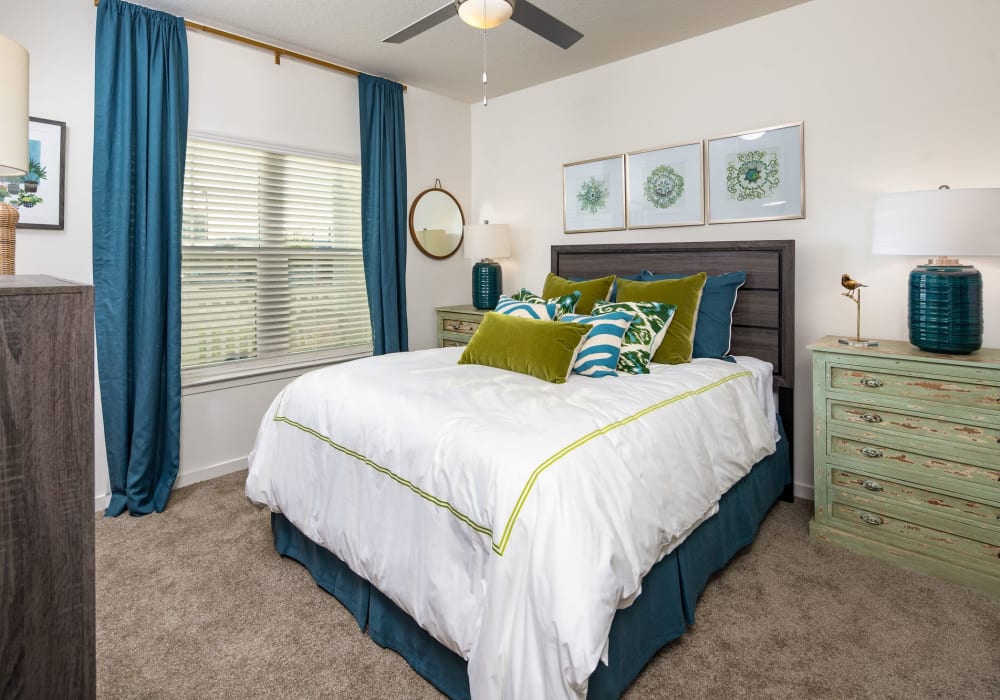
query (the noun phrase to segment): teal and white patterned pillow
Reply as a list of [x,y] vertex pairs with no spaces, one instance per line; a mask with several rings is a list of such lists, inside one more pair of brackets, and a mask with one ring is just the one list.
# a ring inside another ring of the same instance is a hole
[[633,313],[634,317],[623,338],[617,369],[630,374],[649,374],[648,364],[662,342],[677,307],[675,305],[656,302],[603,302],[599,301],[595,303],[592,315],[599,316],[616,312]]
[[559,320],[564,315],[573,313],[582,293],[575,291],[567,295],[549,299],[545,299],[524,288],[523,288],[512,295],[513,299],[530,303],[541,304],[549,304],[554,303],[557,307],[556,320]]
[[554,321],[557,314],[557,305],[553,303],[532,303],[513,299],[505,295],[501,295],[494,311],[500,314],[518,317]]
[[622,311],[614,311],[599,316],[591,315],[565,314],[559,321],[589,325],[591,329],[585,339],[574,361],[573,372],[590,377],[618,376],[616,370],[622,350],[622,339],[633,321],[635,314]]

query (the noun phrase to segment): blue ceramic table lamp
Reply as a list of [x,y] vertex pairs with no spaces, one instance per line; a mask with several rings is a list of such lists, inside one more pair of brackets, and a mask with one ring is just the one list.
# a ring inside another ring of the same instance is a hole
[[959,264],[958,256],[1000,256],[1000,188],[950,189],[945,185],[937,190],[908,192],[882,195],[875,202],[873,254],[931,256],[927,264],[917,266],[909,275],[909,341],[917,347],[930,353],[968,354],[981,348],[983,331],[982,280],[980,272],[970,265]]
[[490,224],[486,221],[480,225],[465,225],[464,230],[464,258],[478,260],[472,270],[472,295],[475,308],[483,310],[491,310],[496,307],[502,288],[502,269],[494,259],[510,257],[509,228],[506,224]]

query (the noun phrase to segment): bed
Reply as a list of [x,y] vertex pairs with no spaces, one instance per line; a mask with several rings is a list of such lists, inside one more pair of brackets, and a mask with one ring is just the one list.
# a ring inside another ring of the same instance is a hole
[[[695,604],[710,575],[751,541],[763,516],[791,482],[789,431],[768,424],[758,404],[760,377],[742,365],[715,360],[658,368],[650,376],[628,377],[628,392],[607,378],[540,387],[537,380],[484,367],[456,367],[460,348],[377,358],[301,378],[278,397],[264,420],[252,456],[246,495],[271,509],[276,551],[305,565],[319,585],[339,599],[376,642],[399,652],[414,669],[450,697],[618,697],[657,650],[693,623]],[[793,241],[553,247],[552,271],[563,277],[585,278],[649,270],[681,273],[747,271],[733,314],[733,353],[769,361],[780,414],[790,416],[792,403]]]

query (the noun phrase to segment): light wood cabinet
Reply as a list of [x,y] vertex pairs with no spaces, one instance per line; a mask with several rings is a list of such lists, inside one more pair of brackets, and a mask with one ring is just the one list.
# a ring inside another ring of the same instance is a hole
[[95,648],[94,517],[93,287],[42,276],[0,276],[0,697],[93,699],[96,693]]
[[930,574],[953,580],[1000,596],[1000,350],[984,349],[966,356],[929,354],[900,341],[881,341],[876,348],[853,348],[839,344],[836,337],[827,337],[809,347],[813,352],[815,513],[810,529],[814,536]]

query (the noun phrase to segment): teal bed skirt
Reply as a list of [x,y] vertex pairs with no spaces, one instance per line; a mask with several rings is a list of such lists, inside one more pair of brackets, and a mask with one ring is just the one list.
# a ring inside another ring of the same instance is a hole
[[[643,580],[642,594],[629,607],[616,612],[609,639],[609,666],[600,663],[590,678],[588,700],[618,698],[660,648],[683,634],[694,623],[696,602],[712,574],[723,568],[733,555],[753,541],[761,521],[790,481],[788,443],[783,431],[776,452],[760,462],[721,499],[719,512],[701,525],[674,551],[654,566]],[[378,645],[398,651],[414,670],[453,700],[470,699],[466,661],[441,645],[376,588],[350,570],[338,557],[309,540],[281,514],[271,515],[276,551],[305,565],[319,586],[338,599],[353,614],[359,625]]]

